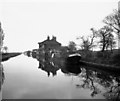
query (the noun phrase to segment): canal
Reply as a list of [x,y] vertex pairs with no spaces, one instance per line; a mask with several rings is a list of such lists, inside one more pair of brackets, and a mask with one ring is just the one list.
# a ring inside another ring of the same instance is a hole
[[1,63],[3,64],[4,71],[4,82],[2,88],[2,99],[116,99],[120,98],[120,79],[119,75],[115,75],[105,72],[87,67],[87,68],[81,65],[73,66],[73,65],[69,67],[71,68],[76,68],[74,69],[70,69],[66,68],[65,62],[62,60],[57,59],[49,60],[45,61],[44,59],[40,59],[40,57],[33,58],[31,57],[26,56],[23,54]]

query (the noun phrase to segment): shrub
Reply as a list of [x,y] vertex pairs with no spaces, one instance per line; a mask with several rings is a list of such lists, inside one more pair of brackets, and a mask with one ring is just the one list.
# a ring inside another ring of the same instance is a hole
[[113,55],[112,60],[112,64],[117,65],[115,66],[120,66],[120,61],[119,63],[120,59],[120,53],[116,53],[118,54]]

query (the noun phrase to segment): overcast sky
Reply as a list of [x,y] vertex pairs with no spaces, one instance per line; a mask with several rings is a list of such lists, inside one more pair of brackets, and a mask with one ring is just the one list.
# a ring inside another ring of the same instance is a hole
[[38,48],[38,42],[40,42],[46,39],[48,34],[52,39],[52,35],[56,36],[58,41],[63,45],[67,45],[69,41],[74,41],[78,44],[80,42],[76,41],[76,37],[84,35],[86,36],[90,34],[91,34],[90,28],[92,28],[92,27],[97,29],[102,27],[103,25],[103,21],[102,23],[103,18],[113,12],[113,9],[118,9],[118,1],[120,0],[2,0],[0,4],[1,9],[0,18],[5,35],[4,45],[8,46],[10,52],[11,51],[24,51],[33,49]]

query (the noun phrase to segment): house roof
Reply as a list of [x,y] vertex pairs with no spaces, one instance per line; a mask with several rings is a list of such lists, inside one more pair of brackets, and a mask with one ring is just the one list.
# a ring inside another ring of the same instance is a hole
[[62,44],[57,41],[52,39],[50,40],[46,39],[48,40],[45,40],[42,42],[37,43],[42,45],[43,44],[51,44],[56,45],[60,45]]

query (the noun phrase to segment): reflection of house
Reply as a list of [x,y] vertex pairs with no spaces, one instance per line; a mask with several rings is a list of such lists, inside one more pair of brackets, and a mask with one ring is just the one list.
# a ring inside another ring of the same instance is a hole
[[47,72],[47,73],[49,77],[51,72],[54,77],[56,75],[58,70],[60,69],[56,66],[55,65],[53,62],[45,61],[46,62],[39,61],[39,68],[40,68],[46,72]]

